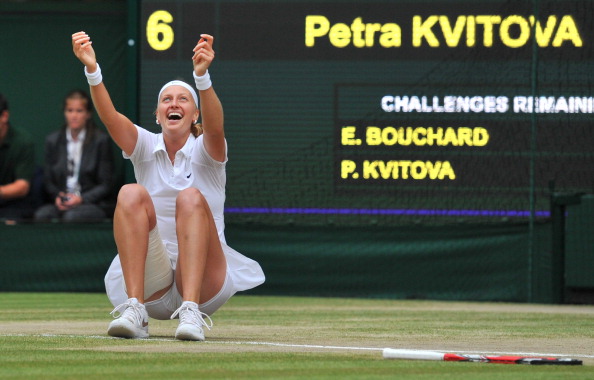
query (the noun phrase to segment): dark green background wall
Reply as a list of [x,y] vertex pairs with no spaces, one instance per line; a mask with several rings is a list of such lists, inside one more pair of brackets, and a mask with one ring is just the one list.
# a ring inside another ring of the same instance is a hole
[[[128,74],[129,50],[135,48],[128,45],[127,30],[127,4],[125,0],[90,1],[0,1],[0,92],[8,98],[10,107],[10,121],[16,127],[28,130],[35,138],[37,163],[42,164],[44,137],[52,131],[61,127],[64,122],[62,106],[64,96],[73,89],[78,88],[88,91],[88,85],[83,73],[83,66],[72,53],[71,34],[81,30],[87,31],[98,44],[108,47],[110,54],[103,55],[100,62],[114,102],[122,110],[134,110],[135,95],[128,87],[129,82],[135,83],[135,77]],[[121,154],[117,152],[118,174],[125,170]]]
[[[251,225],[228,225],[226,236],[229,244],[261,264],[267,276],[267,283],[249,292],[255,294],[423,299],[525,302],[552,302],[550,224],[536,225],[538,258],[532,268],[527,255],[529,237],[527,224],[507,224],[503,225],[428,226],[354,228],[350,227],[304,227]],[[103,277],[116,251],[110,223],[83,225],[56,224],[40,224],[0,225],[0,291],[75,291],[104,292]]]

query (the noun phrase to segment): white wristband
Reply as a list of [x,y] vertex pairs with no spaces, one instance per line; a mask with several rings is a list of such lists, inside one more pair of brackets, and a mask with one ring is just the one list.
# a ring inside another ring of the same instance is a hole
[[212,86],[212,84],[208,70],[207,70],[205,74],[203,76],[199,76],[194,72],[193,71],[193,76],[195,80],[196,88],[199,90],[206,90]]
[[84,68],[84,72],[88,82],[90,86],[96,86],[102,82],[102,76],[100,67],[98,63],[97,64],[97,69],[96,71],[92,73],[88,73],[86,66]]

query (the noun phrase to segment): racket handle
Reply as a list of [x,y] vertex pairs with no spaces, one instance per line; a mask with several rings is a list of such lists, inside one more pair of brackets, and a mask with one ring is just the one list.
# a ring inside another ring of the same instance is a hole
[[385,348],[383,351],[383,357],[389,359],[402,359],[425,360],[431,360],[440,361],[444,360],[444,353],[433,351],[415,350],[399,349]]

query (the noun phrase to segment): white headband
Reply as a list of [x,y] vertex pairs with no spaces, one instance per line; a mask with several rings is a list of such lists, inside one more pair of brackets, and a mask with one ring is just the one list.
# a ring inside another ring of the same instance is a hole
[[167,83],[162,87],[159,93],[158,97],[158,101],[159,103],[160,99],[162,93],[167,87],[175,85],[181,86],[185,88],[190,91],[191,95],[192,95],[195,102],[197,108],[199,108],[198,103],[198,97],[194,89],[188,84],[182,81],[178,80],[174,80]]

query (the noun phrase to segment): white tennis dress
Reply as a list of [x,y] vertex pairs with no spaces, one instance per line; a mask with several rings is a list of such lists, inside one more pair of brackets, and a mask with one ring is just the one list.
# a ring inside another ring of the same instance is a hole
[[[131,156],[123,155],[132,161],[137,183],[145,187],[152,198],[156,212],[158,229],[168,253],[174,269],[177,261],[178,249],[175,222],[175,211],[176,197],[180,191],[190,187],[198,188],[206,199],[212,212],[220,240],[227,262],[228,269],[235,291],[247,290],[264,283],[265,277],[259,264],[226,245],[225,233],[224,212],[227,155],[223,163],[215,160],[206,152],[202,135],[197,138],[190,135],[184,147],[178,151],[173,164],[168,158],[162,133],[156,134],[137,126],[138,134],[138,141]],[[126,302],[128,297],[125,291],[124,280],[119,255],[115,256],[105,277],[106,292],[112,304],[116,306]]]

